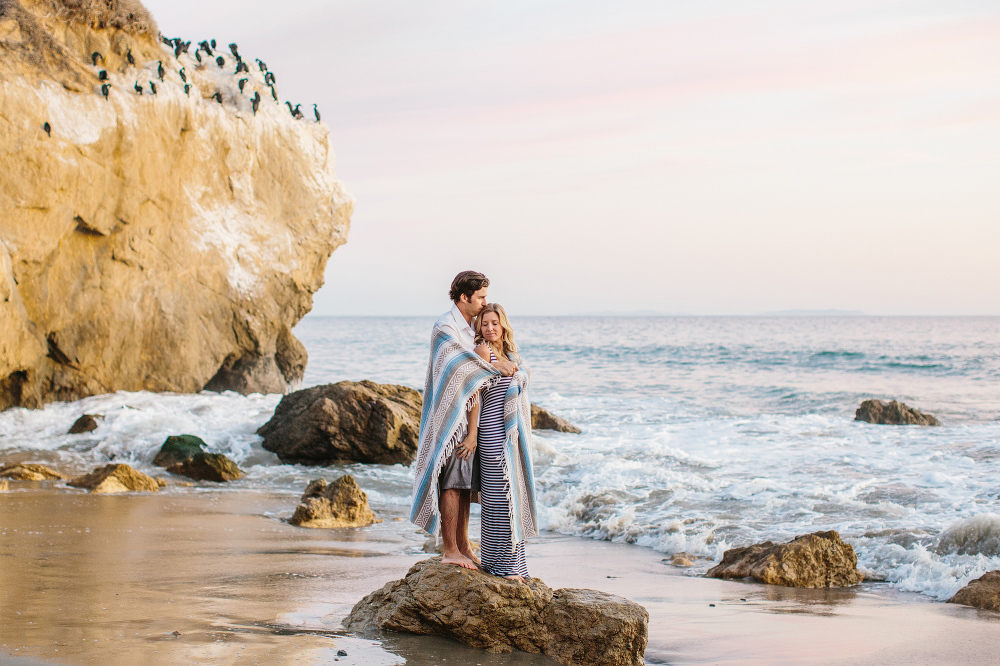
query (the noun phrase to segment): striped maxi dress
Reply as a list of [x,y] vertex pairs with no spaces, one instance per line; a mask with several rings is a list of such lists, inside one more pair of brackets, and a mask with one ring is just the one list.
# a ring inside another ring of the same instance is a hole
[[[504,398],[512,379],[510,376],[493,379],[483,390],[478,430],[477,447],[481,485],[481,530],[480,557],[484,570],[488,573],[499,576],[519,575],[527,579],[528,574],[523,540],[511,549],[510,509],[508,500],[509,480],[504,471],[503,461],[505,440],[504,415]],[[498,359],[491,348],[491,363]]]

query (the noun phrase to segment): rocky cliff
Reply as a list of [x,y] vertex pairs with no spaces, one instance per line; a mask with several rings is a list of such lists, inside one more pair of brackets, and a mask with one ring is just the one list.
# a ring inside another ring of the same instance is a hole
[[277,99],[261,65],[246,53],[240,61],[231,53],[165,45],[150,14],[136,0],[0,0],[0,407],[29,406],[118,390],[279,392],[302,377],[307,355],[290,330],[311,309],[312,295],[322,284],[325,264],[332,251],[346,241],[353,201],[336,176],[327,125],[295,117]]

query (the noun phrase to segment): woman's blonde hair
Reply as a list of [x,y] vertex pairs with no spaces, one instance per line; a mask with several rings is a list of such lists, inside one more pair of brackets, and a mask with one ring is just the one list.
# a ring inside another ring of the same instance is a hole
[[513,331],[511,325],[504,309],[499,303],[489,303],[482,310],[476,318],[475,327],[475,339],[476,343],[484,343],[485,339],[482,334],[482,324],[484,316],[488,313],[492,312],[497,314],[502,331],[501,339],[502,351],[505,356],[518,353],[518,348],[514,340]]

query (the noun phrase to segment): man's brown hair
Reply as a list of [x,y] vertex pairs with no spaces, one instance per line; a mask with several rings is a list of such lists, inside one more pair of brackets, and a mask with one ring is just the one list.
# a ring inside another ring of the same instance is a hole
[[463,293],[470,301],[473,294],[484,287],[488,287],[490,283],[488,278],[484,275],[475,271],[464,271],[455,276],[449,291],[449,296],[453,302],[458,303]]

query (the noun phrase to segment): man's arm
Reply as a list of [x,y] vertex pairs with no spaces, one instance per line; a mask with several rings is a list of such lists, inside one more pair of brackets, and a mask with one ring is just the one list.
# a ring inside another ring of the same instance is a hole
[[[491,363],[503,376],[512,376],[519,369],[518,365],[506,359],[499,359]],[[477,354],[487,362],[490,363],[490,354],[486,344],[482,343],[475,348]]]

